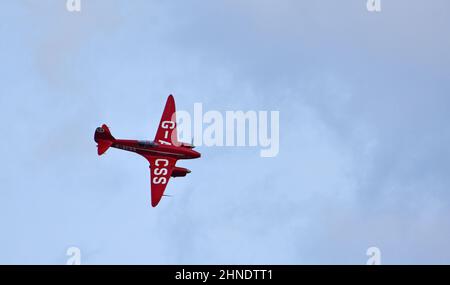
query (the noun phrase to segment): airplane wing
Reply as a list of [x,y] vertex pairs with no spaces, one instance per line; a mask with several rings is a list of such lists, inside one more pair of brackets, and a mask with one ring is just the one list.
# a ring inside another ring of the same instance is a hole
[[151,183],[151,203],[153,207],[156,207],[160,201],[164,193],[166,187],[171,176],[174,167],[177,160],[174,158],[159,156],[161,157],[146,157],[150,163]]
[[175,102],[173,96],[169,95],[160,121],[154,141],[164,145],[177,145],[178,142],[177,139],[175,108]]

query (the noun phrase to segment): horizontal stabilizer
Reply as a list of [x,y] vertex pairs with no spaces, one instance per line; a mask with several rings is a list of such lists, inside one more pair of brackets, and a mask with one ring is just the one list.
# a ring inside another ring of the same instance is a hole
[[113,142],[108,140],[98,140],[97,143],[98,143],[97,148],[98,146],[98,155],[101,155],[107,151],[109,147],[113,144]]

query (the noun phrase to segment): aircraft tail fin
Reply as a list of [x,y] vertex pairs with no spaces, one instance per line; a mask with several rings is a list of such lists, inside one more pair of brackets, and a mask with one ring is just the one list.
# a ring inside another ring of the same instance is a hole
[[101,155],[107,151],[110,146],[114,143],[115,139],[112,135],[107,125],[103,124],[101,127],[97,128],[95,132],[94,139],[98,144],[98,155]]

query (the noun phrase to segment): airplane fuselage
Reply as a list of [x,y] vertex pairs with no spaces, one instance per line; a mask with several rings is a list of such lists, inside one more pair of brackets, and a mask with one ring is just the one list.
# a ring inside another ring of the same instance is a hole
[[115,148],[133,152],[140,154],[144,156],[163,156],[172,157],[178,159],[194,159],[200,157],[200,153],[188,147],[182,146],[167,145],[161,144],[151,141],[130,140],[124,139],[116,139],[111,146]]

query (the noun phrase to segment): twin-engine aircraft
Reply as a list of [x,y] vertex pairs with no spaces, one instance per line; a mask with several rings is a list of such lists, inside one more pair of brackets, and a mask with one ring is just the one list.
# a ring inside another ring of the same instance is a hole
[[150,165],[151,187],[151,206],[156,207],[161,200],[170,177],[183,177],[192,171],[188,169],[175,166],[177,160],[184,159],[192,159],[199,158],[202,154],[192,149],[195,147],[191,144],[178,142],[177,138],[175,108],[175,102],[173,96],[169,94],[154,141],[142,140],[138,140],[116,139],[112,136],[108,127],[104,124],[96,129],[94,139],[97,143],[98,155],[102,155],[111,147],[133,152],[140,154],[147,159]]

